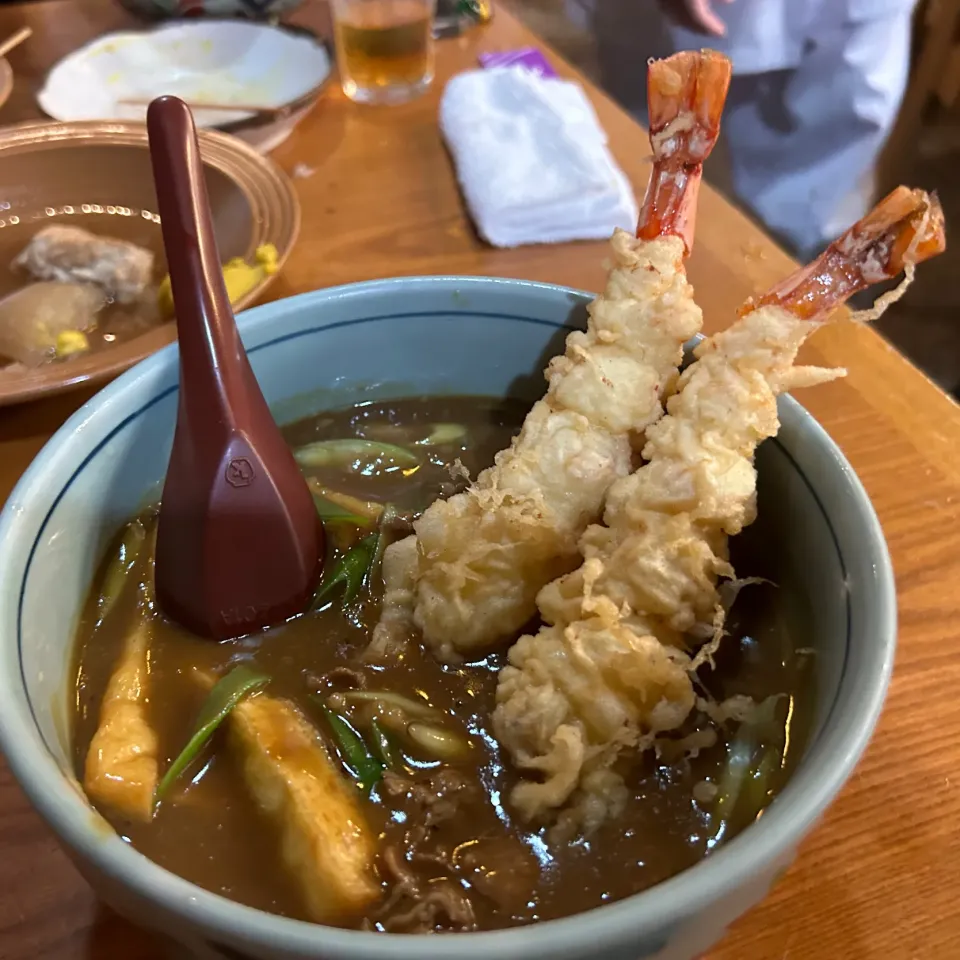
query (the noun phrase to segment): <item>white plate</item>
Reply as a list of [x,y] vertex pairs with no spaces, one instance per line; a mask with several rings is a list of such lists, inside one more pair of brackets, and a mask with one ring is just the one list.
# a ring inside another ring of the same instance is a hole
[[[119,104],[117,100],[173,94],[191,103],[200,101],[282,107],[298,100],[321,86],[332,69],[327,49],[313,38],[268,25],[238,21],[197,21],[176,22],[147,32],[125,32],[106,35],[73,52],[54,66],[37,98],[40,106],[49,116],[62,121],[91,120],[144,120],[146,107]],[[195,110],[197,126],[210,127],[230,125],[254,116],[247,112]]]

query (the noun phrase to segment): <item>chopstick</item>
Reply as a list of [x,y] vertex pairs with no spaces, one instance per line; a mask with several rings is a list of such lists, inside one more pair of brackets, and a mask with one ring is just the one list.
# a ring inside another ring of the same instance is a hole
[[0,44],[0,57],[4,56],[31,36],[33,32],[31,28],[26,26],[10,36]]
[[[285,108],[260,105],[233,103],[197,102],[189,102],[189,107],[193,110],[207,110],[257,113],[275,115],[283,112]],[[154,98],[137,98],[120,98],[115,102],[120,105],[139,106],[148,106]]]

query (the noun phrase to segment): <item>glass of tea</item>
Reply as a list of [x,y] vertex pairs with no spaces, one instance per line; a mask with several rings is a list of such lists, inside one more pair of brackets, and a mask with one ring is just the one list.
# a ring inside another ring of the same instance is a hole
[[345,94],[357,103],[388,104],[404,102],[424,92],[432,81],[434,72],[434,45],[432,28],[435,0],[333,0],[336,45],[342,84]]

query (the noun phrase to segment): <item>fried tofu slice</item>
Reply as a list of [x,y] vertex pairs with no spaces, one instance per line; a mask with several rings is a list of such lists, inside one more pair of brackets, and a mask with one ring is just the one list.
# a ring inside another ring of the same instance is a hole
[[99,725],[90,743],[85,761],[84,788],[90,800],[132,820],[150,821],[154,811],[154,794],[158,778],[158,738],[147,717],[149,664],[148,657],[151,635],[151,621],[143,619],[127,639],[119,661],[109,681],[101,706]]
[[260,693],[243,700],[232,710],[229,720],[230,745],[240,759],[244,780],[259,809],[280,826],[283,860],[302,892],[310,917],[317,922],[340,920],[344,915],[360,913],[381,895],[373,867],[377,840],[366,822],[357,794],[341,775],[314,726],[292,702]]

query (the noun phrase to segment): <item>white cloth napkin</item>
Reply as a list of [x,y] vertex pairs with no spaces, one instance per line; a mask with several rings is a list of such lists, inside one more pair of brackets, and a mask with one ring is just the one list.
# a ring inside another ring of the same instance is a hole
[[471,71],[454,76],[447,84],[440,103],[440,128],[454,159],[461,188],[480,234],[490,243],[499,247],[608,238],[616,227],[634,230],[639,210],[629,182],[608,153],[605,134],[580,86],[555,78],[545,78],[518,66]]

